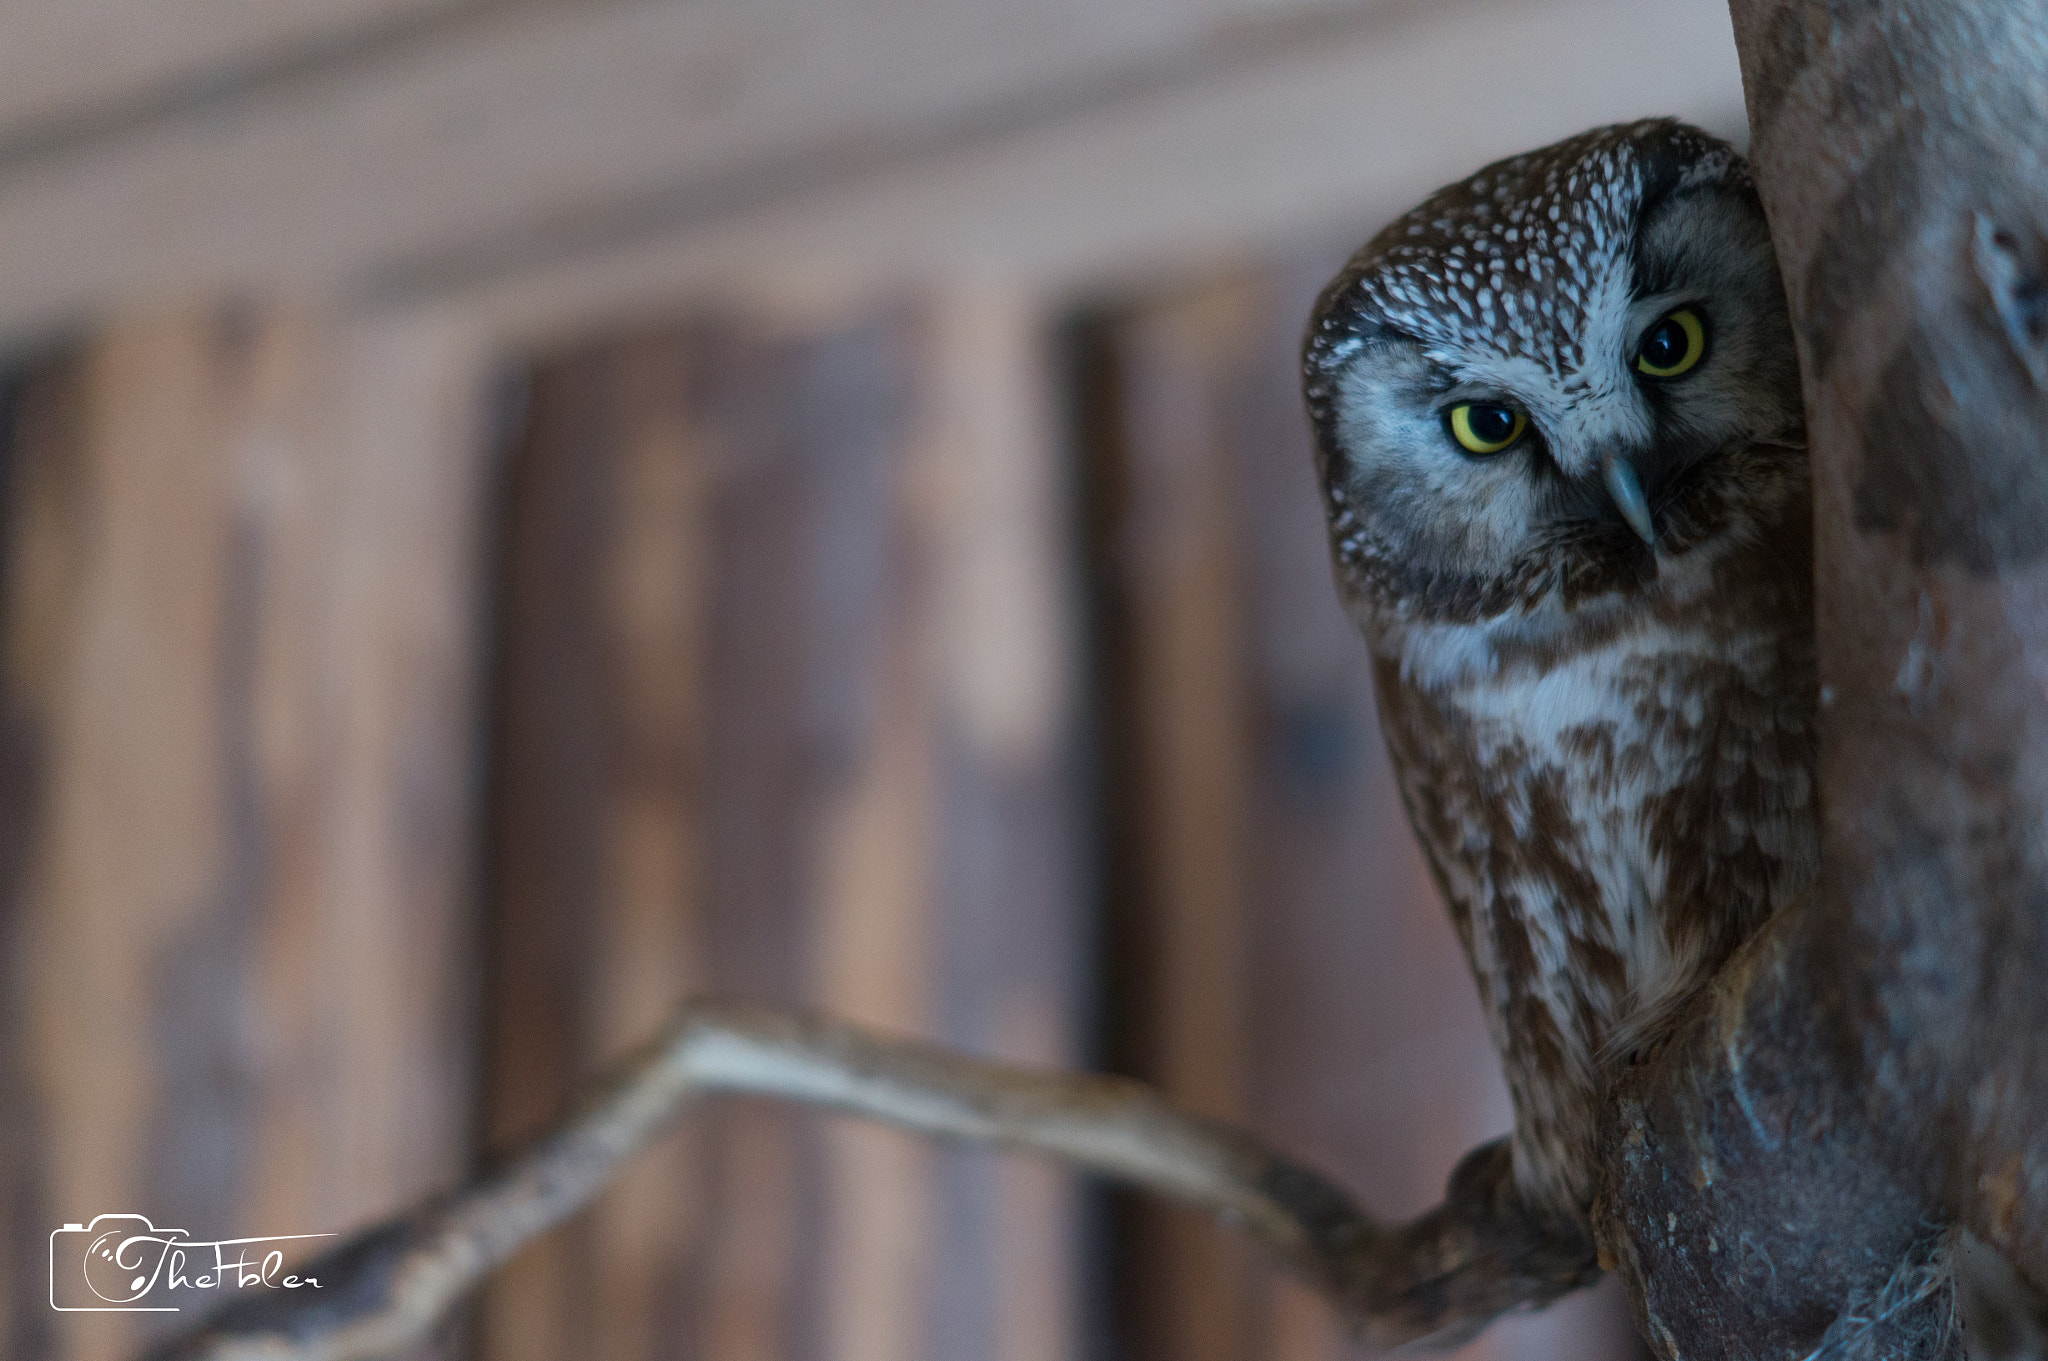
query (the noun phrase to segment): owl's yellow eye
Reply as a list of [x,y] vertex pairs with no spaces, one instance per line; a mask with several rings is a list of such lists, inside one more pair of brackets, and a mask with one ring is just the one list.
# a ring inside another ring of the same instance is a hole
[[1514,443],[1528,426],[1526,413],[1499,404],[1467,403],[1451,407],[1447,413],[1447,423],[1451,433],[1461,447],[1473,454],[1488,455],[1500,452]]
[[1647,376],[1661,379],[1676,377],[1694,368],[1705,354],[1706,333],[1703,321],[1692,309],[1682,308],[1667,314],[1646,332],[1638,348],[1635,367]]

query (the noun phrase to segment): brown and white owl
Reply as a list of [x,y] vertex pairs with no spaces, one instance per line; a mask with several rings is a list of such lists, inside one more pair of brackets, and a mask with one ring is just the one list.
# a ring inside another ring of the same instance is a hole
[[1305,372],[1338,582],[1373,654],[1381,718],[1411,819],[1452,908],[1513,1093],[1515,1177],[1533,1204],[1580,1222],[1595,1190],[1594,1138],[1605,1077],[1770,914],[1807,887],[1818,871],[1809,491],[1798,376],[1782,284],[1748,167],[1726,143],[1670,120],[1606,127],[1495,165],[1437,193],[1372,239],[1322,294],[1305,344]]

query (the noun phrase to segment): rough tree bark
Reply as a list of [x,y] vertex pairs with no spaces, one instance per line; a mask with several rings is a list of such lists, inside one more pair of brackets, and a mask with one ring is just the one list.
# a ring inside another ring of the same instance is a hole
[[1804,1356],[1826,1341],[1832,1355],[1943,1355],[1948,1286],[1940,1274],[1914,1271],[1945,1223],[1964,1225],[2036,1284],[2048,1278],[2048,835],[2048,244],[2048,5],[2036,0],[1733,0],[1758,172],[1799,339],[1816,488],[1816,591],[1823,692],[1824,877],[1812,903],[1784,915],[1729,970],[1683,1040],[1628,1082],[1611,1129],[1605,1248],[1629,1276],[1645,1332],[1667,1357]]
[[[1951,1279],[1939,1266],[1947,1229],[1964,1226],[2038,1285],[2048,1273],[2048,899],[2048,417],[2048,0],[1733,0],[1758,168],[1799,334],[1816,480],[1817,584],[1823,677],[1826,869],[1814,897],[1779,916],[1724,973],[1670,1046],[1623,1079],[1607,1136],[1609,1179],[1599,1210],[1602,1259],[1627,1276],[1645,1332],[1666,1358],[1952,1356]],[[389,1354],[421,1333],[514,1244],[569,1212],[699,1090],[769,1092],[955,1137],[1031,1149],[1214,1209],[1321,1285],[1383,1343],[1552,1297],[1590,1277],[1591,1245],[1549,1238],[1515,1205],[1497,1144],[1467,1158],[1443,1207],[1402,1230],[1375,1225],[1324,1181],[1229,1132],[1179,1114],[1137,1084],[1008,1070],[789,1016],[701,1006],[554,1134],[496,1176],[363,1236],[327,1265],[337,1286],[317,1311],[223,1318],[178,1354],[298,1357]]]

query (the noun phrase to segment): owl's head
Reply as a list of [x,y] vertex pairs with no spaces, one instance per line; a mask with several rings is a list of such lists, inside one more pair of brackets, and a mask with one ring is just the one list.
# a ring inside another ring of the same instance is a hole
[[1727,143],[1670,120],[1606,127],[1491,166],[1437,193],[1368,242],[1319,298],[1304,349],[1306,390],[1340,579],[1373,609],[1415,618],[1467,621],[1647,591],[1684,555],[1750,531],[1806,476],[1797,364],[1779,275],[1760,203],[1745,163]]

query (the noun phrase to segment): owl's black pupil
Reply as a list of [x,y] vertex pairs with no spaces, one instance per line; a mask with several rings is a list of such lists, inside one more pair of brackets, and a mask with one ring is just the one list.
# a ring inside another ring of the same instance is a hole
[[1513,413],[1502,406],[1474,405],[1469,414],[1469,423],[1472,434],[1480,443],[1493,444],[1505,441],[1513,432],[1515,421]]
[[1645,338],[1642,347],[1642,356],[1648,364],[1656,368],[1671,368],[1681,361],[1686,352],[1687,338],[1682,328],[1675,320],[1665,319]]

